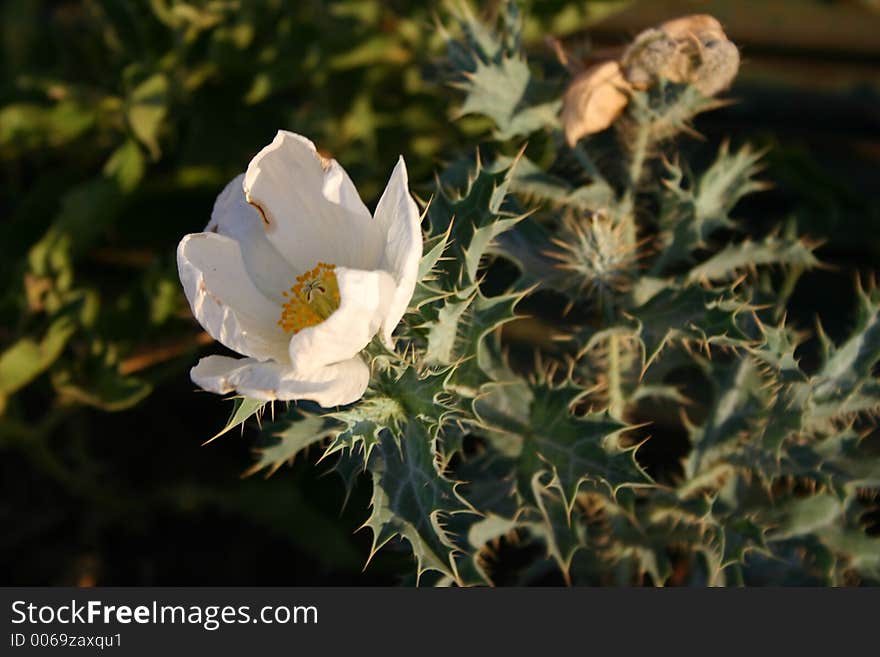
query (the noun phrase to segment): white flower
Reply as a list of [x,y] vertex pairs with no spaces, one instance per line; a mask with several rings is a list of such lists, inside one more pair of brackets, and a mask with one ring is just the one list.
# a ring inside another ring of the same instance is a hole
[[372,217],[346,172],[335,160],[323,158],[309,139],[280,130],[274,140],[254,157],[245,173],[232,180],[218,197],[205,232],[185,235],[177,249],[179,275],[194,316],[212,337],[245,358],[214,355],[201,359],[191,372],[192,381],[204,389],[220,394],[233,393],[264,400],[310,399],[326,407],[353,402],[362,396],[371,374],[360,353],[377,333],[390,345],[392,332],[404,314],[414,291],[422,246],[419,211],[409,193],[405,163],[401,156]]

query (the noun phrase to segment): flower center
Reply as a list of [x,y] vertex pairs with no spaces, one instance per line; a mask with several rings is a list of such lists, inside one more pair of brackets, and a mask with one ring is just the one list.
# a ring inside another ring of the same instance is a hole
[[335,264],[319,263],[315,268],[297,277],[296,282],[289,290],[283,293],[287,300],[282,307],[282,313],[278,324],[285,332],[294,334],[307,327],[317,325],[329,317],[339,306],[340,298],[337,280],[335,273]]

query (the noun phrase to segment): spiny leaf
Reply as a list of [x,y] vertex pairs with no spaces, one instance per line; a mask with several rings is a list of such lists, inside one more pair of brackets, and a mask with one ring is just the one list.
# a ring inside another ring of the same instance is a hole
[[516,163],[510,187],[511,191],[521,195],[531,201],[547,201],[553,206],[566,206],[582,210],[592,210],[609,206],[614,201],[615,195],[614,190],[606,180],[599,178],[585,185],[577,186],[562,178],[546,172],[525,156],[521,156],[516,162],[511,158],[500,156],[493,163],[493,167],[506,168]]
[[270,444],[257,449],[257,461],[246,471],[245,477],[267,468],[266,477],[270,476],[285,463],[292,463],[296,455],[311,445],[316,443],[329,435],[337,425],[329,417],[303,414],[302,419],[298,418],[288,423],[286,427],[271,432],[269,436]]
[[[530,406],[528,423],[517,427],[517,434],[522,436],[522,450],[519,456],[520,494],[530,495],[532,474],[546,468],[553,480],[549,485],[558,489],[570,513],[577,494],[583,484],[614,494],[621,488],[651,485],[650,481],[635,461],[634,450],[621,447],[618,436],[629,427],[605,413],[588,413],[576,416],[571,410],[572,404],[586,391],[570,384],[558,386],[539,384],[532,386],[533,398]],[[511,426],[517,426],[517,421],[510,419]]]
[[803,340],[803,335],[798,333],[783,323],[778,326],[759,324],[762,340],[758,345],[749,349],[750,353],[760,362],[770,367],[778,379],[783,383],[798,382],[806,381],[806,375],[800,368],[794,352]]
[[416,559],[419,575],[427,570],[433,570],[457,580],[454,543],[443,528],[444,516],[472,511],[455,491],[454,483],[446,478],[439,472],[434,454],[434,441],[419,422],[407,422],[399,442],[389,435],[383,434],[378,450],[367,466],[373,477],[372,513],[365,524],[373,533],[371,556],[391,539],[397,537],[405,538],[410,544]]
[[638,128],[646,130],[648,143],[653,144],[669,139],[682,132],[693,132],[690,124],[693,118],[699,114],[723,106],[726,102],[706,97],[692,86],[664,82],[654,86],[649,91],[631,93],[628,113]]
[[463,299],[457,296],[450,296],[439,309],[436,319],[427,325],[427,348],[425,352],[425,358],[428,363],[446,365],[453,363],[456,359],[456,352],[455,348],[463,315],[471,304],[473,296]]
[[463,395],[472,396],[476,394],[482,385],[503,376],[496,359],[492,355],[492,350],[488,342],[495,330],[516,318],[515,309],[526,293],[511,293],[487,298],[478,292],[464,319],[457,328],[455,356],[459,363],[453,370],[449,379],[449,385]]
[[812,252],[812,247],[801,240],[788,240],[770,236],[759,242],[747,241],[737,244],[730,244],[699,265],[691,269],[686,276],[686,283],[721,281],[731,279],[745,270],[750,271],[759,266],[776,265],[809,269],[819,266],[819,262]]
[[829,341],[825,341],[825,361],[814,378],[814,412],[821,411],[826,407],[841,403],[872,375],[874,366],[880,361],[880,293],[876,289],[868,292],[858,288],[858,305],[856,324],[849,339],[838,347],[833,346]]
[[735,152],[731,153],[729,142],[725,141],[721,146],[716,159],[700,178],[693,199],[695,220],[701,224],[714,220],[729,220],[730,213],[741,198],[749,194],[766,189],[766,183],[755,180],[755,176],[764,168],[759,163],[764,153],[754,150],[748,143]]
[[503,56],[496,62],[485,63],[478,59],[475,70],[464,73],[464,81],[455,84],[466,92],[466,98],[458,112],[459,116],[477,114],[489,117],[496,124],[496,137],[500,142],[518,136],[526,136],[545,127],[558,125],[558,115],[562,101],[537,102],[528,100],[531,77],[531,73],[525,60],[518,56],[511,57]]
[[532,497],[539,508],[542,522],[533,521],[523,523],[532,533],[542,538],[547,546],[548,553],[556,563],[568,583],[571,583],[570,569],[572,561],[577,551],[585,547],[587,539],[586,528],[578,516],[573,516],[564,496],[559,494],[559,490],[552,480],[546,483],[542,480],[549,478],[546,472],[539,471],[534,474],[531,484]]
[[759,396],[764,386],[756,367],[749,359],[741,359],[729,366],[716,366],[713,383],[715,397],[705,422],[699,427],[688,427],[693,448],[686,462],[686,472],[689,478],[694,477],[704,469],[713,465],[727,453],[737,448],[737,441],[750,434],[755,418],[764,408],[766,402]]
[[711,345],[717,345],[723,348],[746,348],[753,343],[747,330],[752,326],[751,312],[756,308],[747,301],[740,298],[730,289],[704,290],[693,286],[683,289],[667,288],[660,291],[643,304],[629,312],[640,324],[640,335],[645,351],[645,370],[656,359],[662,349],[671,342],[678,340],[687,345],[692,342],[699,348],[704,349]]
[[207,444],[214,441],[234,428],[242,425],[246,420],[255,415],[259,415],[267,404],[265,401],[243,397],[235,397],[233,401],[234,405],[229,419],[226,424],[219,432],[202,444]]
[[457,115],[479,114],[491,118],[496,126],[496,137],[500,140],[527,135],[546,126],[558,125],[558,112],[561,106],[559,94],[543,87],[553,87],[533,78],[521,48],[519,13],[514,3],[507,3],[501,14],[504,18],[504,25],[498,30],[479,21],[466,9],[461,10],[457,20],[464,34],[464,42],[453,39],[446,30],[442,30],[447,42],[448,59],[452,67],[452,84],[465,92],[466,98]]
[[858,488],[880,488],[880,454],[872,454],[865,448],[862,437],[851,430],[847,430],[838,434],[804,444],[787,445],[781,456],[778,467],[778,476],[793,476],[805,479],[811,479],[835,492],[840,499],[855,493]]
[[871,579],[875,582],[880,582],[880,537],[867,535],[862,531],[849,527],[840,528],[834,527],[821,532],[820,536],[822,541],[835,551],[842,556],[845,565],[853,568],[862,575]]
[[773,527],[768,536],[769,540],[776,541],[813,533],[834,523],[843,514],[843,508],[839,500],[829,494],[820,494],[802,498],[791,498],[779,504],[769,512],[769,520]]
[[394,426],[385,421],[386,426],[395,429],[394,433],[399,434],[399,428],[404,419],[418,420],[434,434],[440,431],[446,423],[458,410],[455,404],[455,396],[447,388],[446,382],[449,376],[449,368],[438,368],[409,366],[401,371],[386,371],[381,373],[376,384],[376,391],[387,398],[397,407]]
[[650,504],[629,509],[606,503],[605,511],[610,527],[609,535],[614,539],[608,555],[613,562],[627,557],[636,559],[641,571],[650,573],[655,585],[663,586],[673,571],[669,556],[670,545],[690,545],[692,550],[704,552],[708,560],[720,567],[720,548],[710,522],[711,502],[703,497],[683,501],[665,492],[659,491]]
[[385,429],[396,431],[405,416],[404,410],[398,401],[390,397],[378,395],[366,399],[347,409],[335,412],[327,416],[340,423],[340,427],[334,434],[332,442],[327,448],[323,458],[343,449],[347,449],[351,455],[359,451],[364,465],[368,462],[373,449],[379,444],[380,434]]
[[747,144],[734,154],[729,153],[729,145],[726,141],[720,149],[717,159],[704,173],[697,182],[687,180],[684,171],[677,164],[666,162],[668,176],[664,183],[668,191],[663,196],[660,217],[660,227],[662,232],[663,248],[653,268],[656,275],[680,263],[689,261],[694,250],[705,246],[709,237],[718,229],[735,225],[730,214],[739,199],[748,194],[766,188],[765,184],[754,180],[754,176],[761,170],[757,162],[763,154],[753,151]]
[[505,204],[515,164],[505,169],[489,169],[477,162],[475,170],[470,174],[468,183],[462,192],[440,188],[428,210],[428,217],[434,234],[450,232],[450,247],[434,268],[437,281],[444,284],[447,290],[466,287],[478,283],[477,271],[484,256],[495,238],[522,220],[523,215],[512,212]]

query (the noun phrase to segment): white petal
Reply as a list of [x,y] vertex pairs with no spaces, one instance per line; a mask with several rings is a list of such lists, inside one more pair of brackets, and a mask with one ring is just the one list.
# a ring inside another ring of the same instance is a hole
[[408,176],[404,159],[400,157],[376,209],[374,219],[383,229],[386,239],[383,268],[392,273],[397,287],[382,324],[384,342],[390,345],[392,332],[405,313],[414,292],[422,250],[421,220],[417,206],[408,190]]
[[279,304],[284,303],[283,292],[293,284],[297,275],[305,270],[295,270],[281,255],[266,237],[265,226],[258,211],[247,203],[243,188],[244,173],[232,180],[216,199],[210,221],[206,227],[204,232],[213,232],[230,237],[239,243],[245,267],[249,277],[265,297]]
[[244,181],[244,189],[248,202],[260,211],[267,225],[266,230],[268,239],[295,268],[306,271],[320,262],[361,269],[375,269],[380,261],[384,242],[382,231],[371,218],[347,174],[335,161],[322,158],[308,139],[290,132],[279,131],[272,143],[261,150],[249,164]]
[[272,359],[287,363],[288,355],[287,346],[289,338],[277,323],[281,314],[281,307],[263,296],[248,276],[239,244],[231,238],[213,233],[197,233],[184,236],[178,247],[177,258],[180,279],[194,316],[212,337],[236,352],[262,360]]
[[354,402],[362,396],[368,384],[370,372],[366,364],[358,357],[324,368],[308,379],[294,377],[290,369],[276,362],[260,362],[250,358],[237,359],[225,356],[213,355],[202,359],[191,371],[191,379],[201,388],[220,394],[235,392],[247,397],[269,401],[274,400],[292,400],[305,399],[314,401],[325,408]]
[[340,295],[340,307],[321,323],[304,329],[295,334],[290,341],[290,358],[294,372],[299,376],[310,376],[316,371],[331,364],[352,358],[368,345],[381,326],[395,290],[394,280],[387,272],[379,270],[368,271],[337,268],[336,274]]

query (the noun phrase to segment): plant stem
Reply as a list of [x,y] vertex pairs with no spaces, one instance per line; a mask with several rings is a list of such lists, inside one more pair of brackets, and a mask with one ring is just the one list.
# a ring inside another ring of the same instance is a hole
[[638,184],[642,176],[645,162],[647,158],[651,128],[650,124],[638,122],[635,139],[631,151],[631,156],[628,173],[628,187],[621,202],[621,218],[623,223],[625,246],[633,250],[637,241],[637,232],[635,212]]
[[793,293],[799,279],[804,271],[804,267],[800,265],[793,265],[787,273],[783,286],[779,294],[778,299],[774,313],[774,319],[778,321],[783,316],[789,299]]
[[592,159],[581,144],[577,143],[573,149],[573,153],[577,161],[588,175],[595,180],[602,180],[603,177]]
[[[615,418],[622,419],[624,404],[622,388],[620,358],[620,340],[618,335],[612,332],[609,338],[608,345],[607,368],[609,413]],[[603,305],[603,312],[606,326],[612,326],[615,319],[613,303],[607,300]]]
[[629,192],[634,195],[641,177],[648,150],[650,129],[650,125],[645,123],[639,123],[632,151],[629,169],[628,173],[629,177]]
[[609,411],[612,416],[618,419],[622,419],[624,403],[621,385],[620,366],[620,353],[619,336],[616,334],[612,334],[609,339],[608,354],[608,383]]

